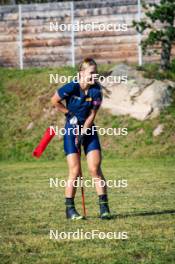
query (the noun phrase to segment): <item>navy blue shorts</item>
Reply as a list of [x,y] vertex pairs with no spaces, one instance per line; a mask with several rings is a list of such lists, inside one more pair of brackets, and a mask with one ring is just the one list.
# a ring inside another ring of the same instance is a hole
[[[77,128],[76,128],[67,121],[65,125],[65,130],[66,132],[64,136],[64,151],[66,155],[74,153],[78,153],[78,151],[76,145],[76,134],[74,133]],[[100,144],[97,132],[95,130],[93,134],[92,134],[90,130],[87,132],[91,135],[85,135],[84,145],[83,146],[85,155],[87,155],[87,153],[93,150],[101,150]]]

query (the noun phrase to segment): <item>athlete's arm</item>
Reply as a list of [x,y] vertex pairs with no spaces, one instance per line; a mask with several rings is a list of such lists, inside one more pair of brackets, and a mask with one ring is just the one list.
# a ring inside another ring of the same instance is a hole
[[84,124],[83,128],[83,132],[86,132],[86,129],[91,127],[96,116],[98,109],[99,109],[102,102],[102,94],[101,90],[98,90],[94,96],[93,95],[92,108],[90,114],[87,118]]
[[57,108],[57,110],[65,114],[67,114],[69,111],[62,102],[62,101],[70,96],[71,96],[72,93],[74,89],[74,83],[72,82],[73,83],[68,83],[63,86],[60,88],[58,88],[55,94],[51,99],[51,102],[53,106]]
[[95,109],[92,109],[90,114],[87,118],[85,122],[82,130],[84,131],[82,132],[86,132],[86,129],[91,127],[93,123],[98,110],[99,109],[93,110]]
[[57,94],[59,93],[55,93],[53,97],[51,98],[51,102],[53,106],[57,108],[57,110],[65,114],[67,114],[69,111],[68,110],[61,101],[63,99]]

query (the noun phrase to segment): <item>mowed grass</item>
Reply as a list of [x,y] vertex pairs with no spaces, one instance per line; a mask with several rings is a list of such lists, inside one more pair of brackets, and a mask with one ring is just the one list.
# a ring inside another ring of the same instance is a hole
[[[0,244],[0,264],[26,264],[30,263],[41,264],[56,264],[60,263],[83,264],[109,263],[111,264],[142,263],[161,264],[174,263],[173,239],[174,209],[174,185],[175,163],[173,158],[157,159],[116,159],[108,159],[104,157],[103,164],[103,170],[107,179],[118,180],[126,179],[128,184],[127,188],[109,188],[109,199],[113,219],[109,221],[101,221],[98,217],[98,202],[95,190],[92,188],[86,188],[85,192],[88,215],[87,220],[73,222],[65,220],[64,188],[49,187],[49,178],[54,178],[65,179],[67,176],[66,160],[62,160],[43,162],[40,161],[11,163],[1,162],[0,189],[1,187],[0,212],[0,227],[1,231]],[[86,231],[98,230],[102,232],[128,232],[128,240],[107,239],[81,240],[56,240],[48,238],[50,230],[55,230],[69,232],[77,231],[77,229]],[[81,212],[81,193],[78,188],[76,201],[77,209]],[[83,170],[85,179],[90,179],[86,167],[85,160],[83,160]]]

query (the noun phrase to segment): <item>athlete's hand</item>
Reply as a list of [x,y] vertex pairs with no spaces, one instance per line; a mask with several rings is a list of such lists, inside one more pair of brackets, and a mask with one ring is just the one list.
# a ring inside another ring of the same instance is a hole
[[78,136],[78,140],[77,145],[78,151],[81,147],[81,145],[84,145],[85,139],[85,134],[80,134]]
[[65,115],[67,119],[70,123],[72,125],[77,125],[78,123],[78,119],[77,118],[73,112],[69,111],[69,112],[65,114]]

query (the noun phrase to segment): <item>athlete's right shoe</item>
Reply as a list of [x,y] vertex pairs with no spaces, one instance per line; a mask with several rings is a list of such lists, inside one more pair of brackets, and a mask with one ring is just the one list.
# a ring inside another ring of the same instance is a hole
[[111,218],[111,216],[108,203],[108,199],[106,194],[102,195],[99,196],[100,214],[100,218],[103,220],[110,220]]

